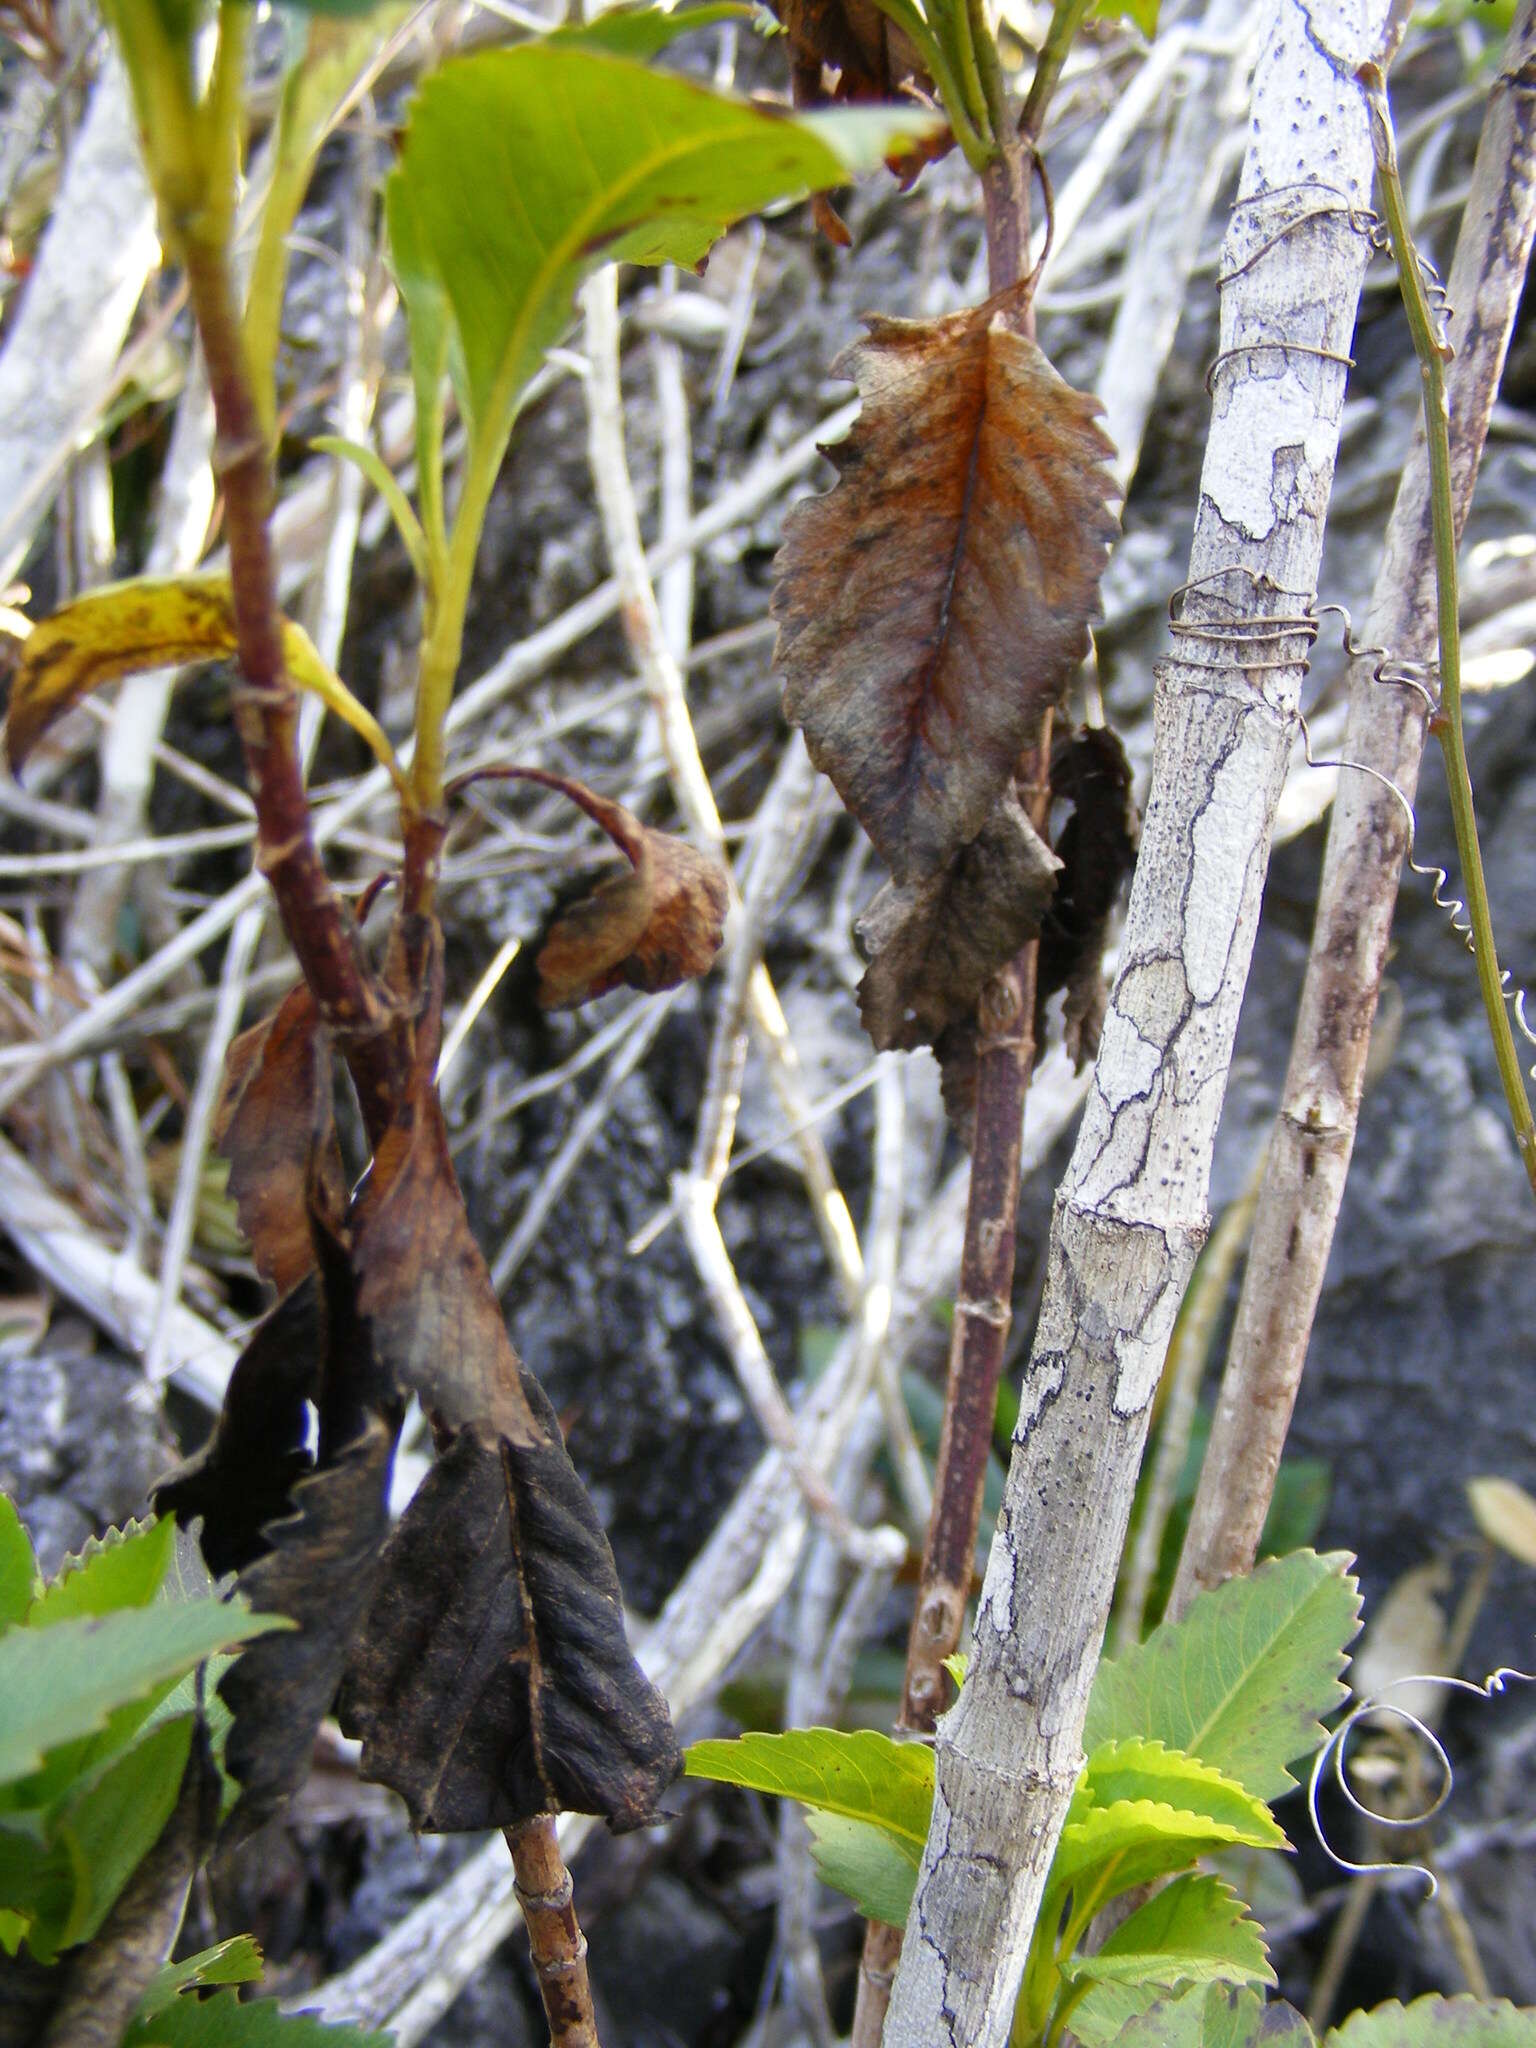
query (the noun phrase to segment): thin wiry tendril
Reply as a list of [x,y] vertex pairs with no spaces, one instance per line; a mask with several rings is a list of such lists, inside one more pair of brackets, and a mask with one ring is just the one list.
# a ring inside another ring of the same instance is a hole
[[[1169,601],[1170,633],[1187,643],[1237,646],[1236,655],[1208,660],[1180,653],[1185,666],[1210,668],[1281,669],[1307,665],[1307,656],[1269,650],[1273,644],[1303,638],[1309,651],[1326,616],[1334,614],[1341,620],[1343,649],[1348,660],[1372,662],[1371,675],[1376,682],[1413,691],[1421,699],[1430,720],[1439,714],[1438,664],[1397,657],[1386,646],[1356,642],[1349,608],[1333,602],[1320,605],[1301,593],[1287,591],[1244,564],[1232,564],[1177,587]],[[1429,885],[1432,905],[1442,912],[1474,961],[1477,950],[1465,900],[1451,893],[1449,870],[1417,858],[1415,812],[1401,788],[1387,774],[1363,762],[1314,756],[1307,718],[1297,707],[1306,763],[1311,768],[1351,769],[1373,779],[1395,798],[1405,817],[1407,867]],[[1220,623],[1186,620],[1182,609],[1191,591],[1216,585],[1233,576],[1245,578],[1255,593],[1288,600],[1299,609],[1286,613],[1237,615]],[[1523,1039],[1536,1051],[1536,1032],[1526,1014],[1528,991],[1514,985],[1512,971],[1500,968],[1500,989]],[[1535,1063],[1529,1077],[1536,1082]]]
[[[1536,1683],[1536,1674],[1511,1667],[1497,1669],[1482,1683],[1437,1673],[1414,1674],[1394,1681],[1382,1693],[1358,1703],[1333,1730],[1315,1758],[1308,1785],[1308,1810],[1316,1840],[1337,1869],[1350,1876],[1413,1874],[1423,1877],[1427,1885],[1426,1900],[1435,1898],[1440,1884],[1434,1872],[1424,1864],[1387,1861],[1355,1862],[1339,1853],[1329,1840],[1319,1812],[1319,1793],[1325,1773],[1331,1770],[1340,1793],[1359,1816],[1384,1829],[1412,1830],[1425,1826],[1444,1806],[1454,1786],[1454,1772],[1444,1745],[1421,1717],[1389,1701],[1386,1694],[1411,1685],[1435,1685],[1490,1701],[1512,1682]],[[1439,1789],[1426,1806],[1410,1815],[1390,1814],[1375,1808],[1356,1794],[1347,1777],[1347,1744],[1358,1723],[1368,1716],[1390,1716],[1422,1738],[1439,1769]]]

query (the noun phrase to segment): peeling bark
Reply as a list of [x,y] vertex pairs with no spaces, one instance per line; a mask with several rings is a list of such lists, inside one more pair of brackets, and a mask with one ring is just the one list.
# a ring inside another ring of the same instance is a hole
[[1220,356],[1181,629],[1157,677],[1153,779],[1117,978],[1076,1150],[1055,1207],[1044,1305],[1024,1389],[1007,1492],[983,1590],[968,1683],[937,1732],[935,1810],[886,2027],[890,2048],[1003,2048],[1045,1879],[1081,1759],[1081,1732],[1155,1389],[1175,1315],[1206,1228],[1210,1162],[1257,921],[1275,808],[1285,776],[1311,627],[1300,621],[1315,592],[1353,324],[1369,246],[1346,209],[1369,202],[1372,145],[1354,66],[1376,52],[1388,6],[1268,0],[1241,191],[1224,248]]

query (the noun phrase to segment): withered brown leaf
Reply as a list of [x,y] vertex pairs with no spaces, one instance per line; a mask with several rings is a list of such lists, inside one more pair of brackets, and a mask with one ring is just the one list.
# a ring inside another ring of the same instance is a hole
[[997,300],[931,323],[871,318],[868,335],[833,365],[855,379],[864,407],[848,438],[827,451],[840,476],[833,491],[797,505],[786,525],[772,609],[781,624],[775,660],[786,676],[785,713],[803,728],[813,760],[830,777],[900,884],[931,879],[977,832],[1083,656],[1115,520],[1108,503],[1117,490],[1105,463],[1114,451],[1096,422],[1097,402],[1066,385],[1034,342],[1015,331]]
[[546,1009],[573,1007],[624,984],[652,994],[707,972],[720,948],[729,898],[726,878],[718,864],[676,836],[647,828],[631,812],[564,777],[538,776],[577,802],[625,855],[630,869],[607,879],[559,913],[538,951],[539,1003]]
[[548,1401],[529,1375],[528,1394],[542,1425],[540,1440],[527,1448],[465,1428],[436,1462],[387,1547],[379,1592],[353,1655],[339,1707],[343,1728],[364,1742],[362,1771],[403,1793],[418,1828],[479,1831],[563,1808],[603,1814],[616,1829],[641,1824],[682,1767],[665,1704],[632,1661],[611,1551],[567,1455]]
[[224,1087],[215,1123],[215,1138],[230,1164],[229,1189],[258,1270],[285,1295],[314,1265],[307,1206],[312,1194],[338,1220],[346,1203],[344,1172],[332,1125],[330,1046],[313,996],[303,984],[292,989],[272,1014],[233,1041],[226,1058]]
[[[774,0],[773,10],[783,26],[790,49],[792,98],[796,107],[813,107],[829,102],[886,102],[915,94],[929,100],[936,97],[933,84],[914,42],[871,0]],[[889,168],[905,187],[911,184],[927,162],[939,160],[953,145],[953,136],[944,128],[923,146],[886,160]],[[846,229],[839,236],[818,213],[818,223],[846,247]]]
[[[1101,962],[1111,918],[1122,884],[1133,865],[1140,834],[1130,767],[1118,737],[1108,727],[1073,729],[1068,726],[1055,734],[1050,771],[1052,801],[1070,803],[1073,809],[1058,834],[1055,848],[1060,864],[1055,890],[1041,925],[1036,971],[1035,1043],[1043,1049],[1047,1038],[1047,1004],[1065,988],[1062,1028],[1063,1046],[1079,1069],[1096,1054],[1107,1002]],[[946,1111],[955,1130],[968,1140],[975,1112],[980,1034],[973,1015],[955,1017],[934,1041]]]
[[[401,1393],[415,1392],[433,1423],[440,1455],[388,1546],[364,1628],[352,1651],[342,1709],[344,1725],[365,1738],[364,1771],[403,1792],[420,1826],[455,1829],[500,1826],[564,1805],[601,1814],[620,1827],[640,1821],[682,1765],[664,1703],[633,1662],[608,1541],[566,1451],[553,1409],[511,1344],[456,1184],[433,1073],[433,1034],[423,1031],[411,1098],[377,1148],[371,1174],[352,1211],[353,1269],[377,1364]],[[440,943],[426,975],[428,1010],[440,1000]]]
[[930,880],[904,886],[890,882],[882,888],[856,925],[856,938],[869,966],[857,990],[861,1017],[878,1050],[932,1045],[955,1020],[971,1015],[986,984],[1039,930],[1053,894],[1059,862],[1036,833],[1011,787],[997,801],[977,837],[962,848],[948,868]]

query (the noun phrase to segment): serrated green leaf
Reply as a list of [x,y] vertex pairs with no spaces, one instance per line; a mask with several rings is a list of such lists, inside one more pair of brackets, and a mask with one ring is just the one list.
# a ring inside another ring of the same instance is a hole
[[240,1935],[159,1970],[141,1999],[135,2018],[139,2022],[153,2018],[185,1989],[255,1982],[260,1977],[263,1959],[260,1947],[250,1935]]
[[566,24],[542,39],[545,44],[585,46],[644,63],[689,31],[730,21],[751,21],[754,9],[740,0],[705,0],[705,4],[665,8],[640,2],[606,8],[588,21]]
[[590,48],[548,41],[451,60],[428,79],[415,100],[387,202],[395,268],[414,332],[425,312],[428,356],[438,361],[439,300],[445,295],[454,328],[453,371],[471,435],[498,454],[525,386],[571,319],[575,290],[590,271],[608,259],[695,266],[729,224],[770,204],[838,184],[931,131],[933,119],[913,110],[842,110],[794,118]]
[[897,1926],[904,1926],[920,1865],[921,1849],[872,1823],[813,1808],[805,1816],[812,1838],[812,1856],[823,1882],[852,1899],[863,1916]]
[[924,1743],[898,1743],[872,1730],[845,1732],[824,1728],[805,1728],[781,1734],[750,1733],[735,1740],[700,1740],[685,1752],[686,1775],[734,1784],[793,1799],[819,1810],[874,1824],[921,1850],[927,1836],[933,1797],[933,1755]]
[[66,1558],[59,1576],[48,1584],[27,1615],[27,1628],[47,1627],[68,1619],[104,1615],[120,1610],[146,1607],[154,1600],[171,1562],[175,1535],[174,1520],[167,1518],[130,1523],[88,1543],[78,1555]]
[[136,2022],[124,2039],[123,2048],[394,2048],[393,2036],[348,2025],[329,2025],[308,2014],[285,2014],[274,2000],[241,2001],[236,1990],[221,1990],[209,1998],[180,1995],[149,2020]]
[[1504,2000],[1481,2001],[1470,1997],[1426,1996],[1405,2007],[1395,2001],[1364,2011],[1357,2011],[1325,2036],[1324,2048],[1536,2048],[1536,2008],[1519,2008]]
[[1261,1798],[1273,1800],[1296,1782],[1286,1765],[1312,1752],[1324,1738],[1319,1718],[1334,1710],[1346,1695],[1338,1680],[1346,1646],[1358,1628],[1359,1598],[1347,1555],[1304,1551],[1261,1565],[1253,1573],[1198,1596],[1181,1621],[1161,1624],[1143,1643],[1098,1667],[1083,1735],[1086,1747],[1137,1736],[1158,1739],[1211,1765]]
[[1100,1902],[1157,1877],[1191,1866],[1202,1853],[1252,1838],[1244,1827],[1148,1799],[1120,1800],[1109,1806],[1081,1805],[1076,1795],[1051,1867],[1042,1919],[1050,1918],[1051,1902],[1060,1900],[1067,1889],[1091,1889]]
[[207,1655],[289,1624],[280,1616],[253,1616],[243,1603],[211,1600],[184,1605],[134,1609],[101,1616],[69,1618],[49,1627],[14,1629],[0,1637],[0,1783],[9,1783],[38,1771],[50,1749],[102,1729],[112,1711],[179,1677]]
[[[1315,2048],[1312,2033],[1302,2015],[1281,2001],[1267,2006],[1258,1994],[1249,1989],[1219,1983],[1197,1988],[1176,1998],[1159,1999],[1129,2021],[1113,2038],[1114,2048],[1260,2048]],[[1095,2047],[1085,2039],[1085,2048]]]
[[1286,1847],[1286,1838],[1263,1801],[1207,1764],[1156,1741],[1136,1738],[1098,1746],[1088,1757],[1080,1787],[1094,1805],[1107,1806],[1122,1800],[1152,1800],[1241,1829],[1238,1839],[1249,1847]]
[[1167,1986],[1215,1981],[1271,1985],[1277,1981],[1268,1960],[1262,1929],[1247,1914],[1244,1902],[1219,1879],[1204,1875],[1179,1878],[1152,1895],[1113,1932],[1096,1953],[1072,1963],[1073,1979]]
[[9,1497],[0,1492],[0,1631],[20,1621],[34,1600],[39,1586],[35,1555],[28,1533]]

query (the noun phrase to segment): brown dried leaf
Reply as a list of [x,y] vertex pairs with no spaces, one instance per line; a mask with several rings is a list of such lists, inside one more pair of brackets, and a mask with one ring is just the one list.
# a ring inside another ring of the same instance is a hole
[[[774,8],[790,44],[792,97],[796,107],[813,107],[831,102],[854,103],[919,97],[932,103],[936,91],[914,42],[871,0],[775,0]],[[886,161],[905,188],[911,184],[927,162],[939,160],[953,145],[953,136],[945,128],[920,147]],[[843,226],[822,197],[816,213],[818,225],[842,246],[848,246],[846,228],[838,235],[824,216],[821,207],[839,229]]]
[[548,1400],[528,1375],[528,1396],[542,1426],[539,1440],[527,1448],[464,1429],[438,1460],[389,1543],[379,1593],[351,1661],[339,1709],[344,1730],[364,1741],[363,1774],[389,1784],[406,1798],[416,1827],[456,1831],[506,1826],[545,1810],[599,1812],[617,1829],[641,1824],[683,1767],[664,1701],[638,1670],[628,1644],[611,1551],[567,1456]]
[[858,988],[860,1011],[867,1031],[879,1050],[934,1044],[950,1024],[973,1014],[985,984],[1038,932],[1051,900],[1060,863],[1039,837],[1010,787],[997,802],[976,838],[961,850],[949,868],[929,881],[906,886],[886,884],[856,926],[856,940],[870,965]]
[[1094,420],[1098,403],[1064,383],[1035,344],[1013,330],[997,301],[936,322],[871,319],[869,336],[838,360],[858,385],[864,408],[848,439],[827,451],[841,476],[834,491],[799,505],[787,521],[772,609],[781,626],[775,661],[786,675],[785,712],[803,727],[813,760],[829,775],[900,884],[932,878],[977,832],[1083,656],[1115,520],[1108,504],[1116,489],[1104,463],[1114,450]]
[[434,1422],[450,1432],[475,1424],[524,1446],[537,1442],[540,1433],[524,1394],[519,1366],[483,1259],[471,1231],[453,1169],[440,1102],[429,1076],[405,1114],[379,1144],[371,1172],[354,1210],[354,1263],[361,1313],[367,1320],[381,1367],[402,1396],[415,1392]]
[[215,1131],[220,1150],[230,1162],[228,1189],[259,1271],[285,1295],[314,1265],[308,1213],[312,1176],[318,1176],[314,1196],[328,1215],[338,1220],[345,1207],[345,1176],[332,1125],[331,1050],[313,997],[303,984],[291,990],[273,1014],[237,1038],[230,1046]]
[[1059,989],[1067,990],[1063,1021],[1063,1044],[1078,1070],[1096,1055],[1108,998],[1101,965],[1111,916],[1139,845],[1140,823],[1133,799],[1131,768],[1117,735],[1106,726],[1059,734],[1053,747],[1051,785],[1053,800],[1071,802],[1073,810],[1056,842],[1063,869],[1041,936],[1037,981],[1037,1041],[1043,1043],[1044,1006]]
[[[417,1393],[436,1430],[440,1455],[386,1551],[382,1574],[348,1668],[343,1724],[365,1738],[364,1770],[404,1794],[420,1826],[475,1829],[507,1824],[563,1805],[603,1814],[618,1826],[638,1823],[682,1766],[664,1704],[633,1662],[608,1540],[569,1460],[549,1401],[512,1348],[454,1176],[433,1073],[434,1033],[423,1030],[412,1098],[377,1148],[372,1173],[353,1210],[353,1272],[378,1365],[401,1394]],[[423,978],[428,1015],[440,1003],[440,943]]]
[[622,805],[603,799],[574,780],[538,771],[517,772],[565,794],[593,819],[630,862],[630,871],[610,878],[558,914],[538,953],[539,1001],[544,1009],[568,1007],[596,998],[623,983],[651,994],[707,972],[719,950],[729,898],[727,880],[719,865],[679,838],[647,828]]

